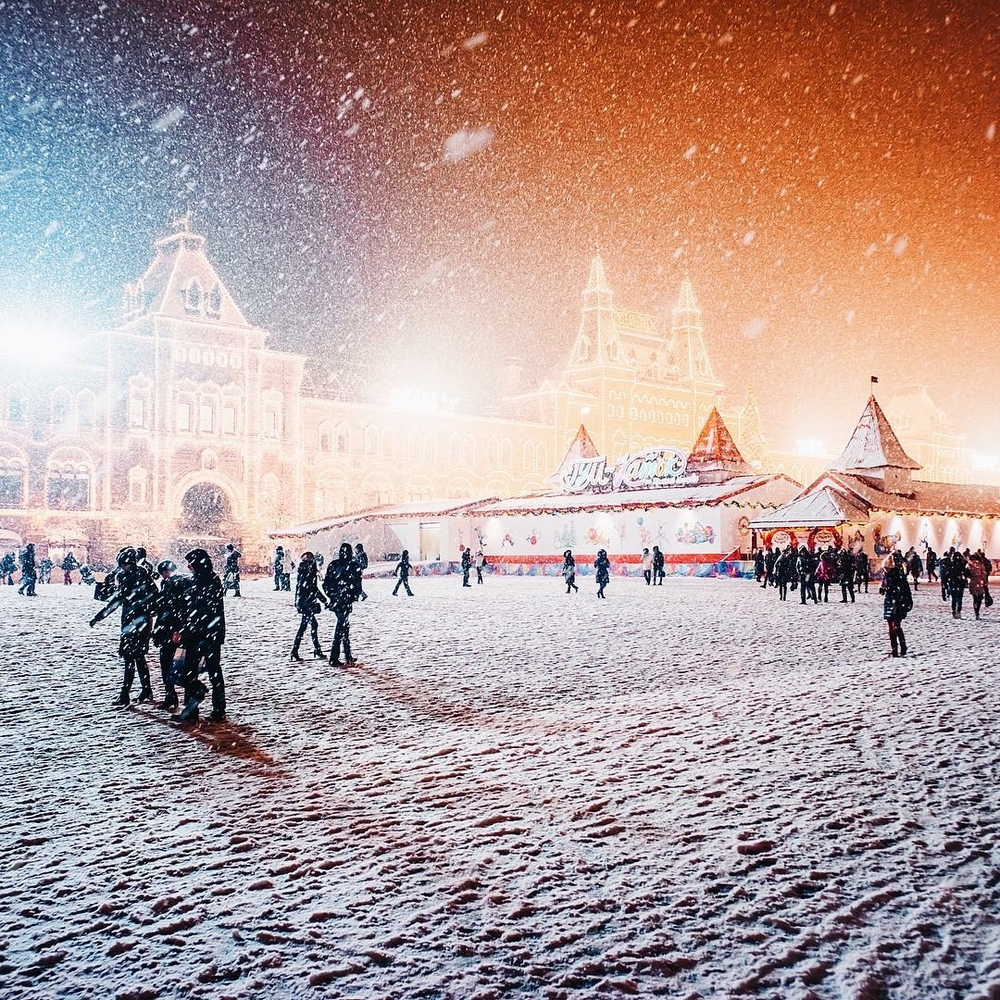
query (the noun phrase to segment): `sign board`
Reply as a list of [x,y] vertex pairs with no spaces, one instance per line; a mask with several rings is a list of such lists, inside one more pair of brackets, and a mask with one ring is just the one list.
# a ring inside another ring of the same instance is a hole
[[626,454],[610,467],[605,456],[576,460],[561,478],[560,486],[569,493],[592,492],[601,493],[674,486],[697,483],[697,475],[687,473],[687,456],[676,449],[668,447],[652,447],[634,454]]

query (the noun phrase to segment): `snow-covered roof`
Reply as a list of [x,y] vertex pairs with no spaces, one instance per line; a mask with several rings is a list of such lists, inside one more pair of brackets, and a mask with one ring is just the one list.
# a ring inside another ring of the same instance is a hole
[[549,481],[559,484],[575,463],[583,459],[590,459],[598,456],[597,447],[582,423],[568,447],[565,455],[557,470],[549,477]]
[[751,528],[763,530],[784,527],[823,527],[855,522],[864,523],[868,518],[868,510],[864,506],[853,503],[843,494],[829,487],[824,487],[816,492],[798,496],[783,506],[754,518],[750,523]]
[[839,457],[828,467],[832,470],[843,471],[856,471],[892,468],[912,470],[921,469],[920,465],[906,454],[873,394],[868,400],[865,408],[846,447]]
[[688,470],[700,474],[724,474],[730,477],[752,474],[752,470],[739,450],[717,408],[713,407],[700,432],[688,456],[687,463]]
[[519,497],[474,505],[471,513],[486,516],[564,512],[581,512],[725,505],[752,506],[773,506],[781,503],[798,488],[793,480],[779,474],[775,475],[745,476],[732,478],[723,483],[702,483],[679,486],[601,493],[564,494],[550,493]]
[[268,534],[271,538],[294,537],[302,537],[364,521],[410,518],[438,517],[456,513],[478,504],[492,502],[495,498],[473,500],[451,498],[440,500],[426,500],[367,508],[350,513],[317,520],[277,530]]

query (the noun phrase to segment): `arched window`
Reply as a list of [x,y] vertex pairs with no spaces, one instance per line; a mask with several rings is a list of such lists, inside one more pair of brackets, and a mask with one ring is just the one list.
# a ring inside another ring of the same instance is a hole
[[487,457],[486,455],[487,466],[492,469],[499,465],[499,441],[494,437],[490,437],[487,442]]
[[381,434],[380,445],[381,443],[381,453],[383,457],[391,458],[394,454],[394,439],[392,431],[388,429],[384,429]]
[[12,448],[0,447],[0,508],[20,508],[25,506],[25,478],[27,463],[24,455]]
[[221,292],[219,284],[217,282],[209,291],[206,297],[206,314],[212,318],[218,318],[221,311]]
[[365,455],[375,455],[377,450],[377,430],[373,427],[369,426],[364,428],[363,433],[363,450]]
[[522,450],[522,466],[524,471],[536,471],[536,453],[534,444],[529,441],[524,443]]
[[505,470],[510,470],[513,464],[513,446],[510,440],[505,438],[501,441],[499,460],[500,467]]
[[149,478],[148,472],[140,466],[133,466],[129,471],[128,477],[129,491],[129,504],[137,506],[141,506],[146,504]]
[[200,285],[197,280],[193,278],[187,288],[185,296],[185,312],[192,314],[198,314],[201,310],[201,303],[202,295]]
[[449,437],[449,445],[448,456],[449,464],[453,466],[459,464],[461,457],[461,449],[459,436],[456,432]]
[[22,387],[18,386],[13,386],[8,393],[7,406],[7,414],[8,420],[12,423],[19,424],[25,421],[27,416],[26,393]]
[[46,504],[50,509],[61,510],[79,510],[88,509],[91,505],[91,485],[93,464],[88,454],[80,449],[72,448],[60,448],[53,452],[49,458],[46,468]]
[[470,466],[474,465],[476,461],[476,447],[474,439],[471,435],[466,435],[462,440],[460,460],[463,465]]
[[537,455],[536,459],[535,470],[543,472],[547,470],[548,463],[547,452],[547,447],[545,443],[539,442],[537,446]]

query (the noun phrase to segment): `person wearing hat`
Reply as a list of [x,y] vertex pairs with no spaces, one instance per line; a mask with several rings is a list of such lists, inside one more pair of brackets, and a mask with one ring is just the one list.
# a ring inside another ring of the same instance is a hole
[[126,707],[130,702],[130,690],[137,671],[142,685],[138,702],[150,702],[153,698],[148,667],[145,657],[148,651],[157,591],[150,576],[139,567],[136,550],[129,545],[120,550],[116,559],[115,594],[89,623],[91,628],[121,608],[121,628],[119,655],[124,660],[124,674],[121,692],[113,705]]
[[575,584],[576,566],[574,557],[571,550],[567,549],[564,553],[564,562],[562,568],[562,575],[566,584],[566,592],[568,595],[571,591],[578,591],[579,587]]
[[185,708],[176,719],[182,723],[198,722],[200,704],[207,692],[205,686],[199,679],[199,670],[203,663],[212,689],[212,711],[209,719],[213,722],[223,722],[226,718],[226,694],[221,662],[222,647],[225,640],[225,617],[222,581],[214,570],[211,558],[204,549],[196,548],[187,553],[186,558],[191,579],[184,592],[184,618],[180,643],[185,651],[184,681],[185,693]]
[[227,543],[224,570],[224,594],[233,589],[235,597],[241,597],[240,586],[240,575],[239,560],[242,554],[234,548],[233,543]]
[[610,563],[605,549],[600,549],[595,560],[595,578],[598,585],[597,598],[606,599],[604,591],[610,580]]
[[190,581],[185,577],[177,575],[177,565],[170,560],[162,560],[155,569],[162,581],[155,605],[155,621],[152,637],[154,645],[158,646],[161,675],[164,688],[164,698],[159,707],[168,710],[176,709],[179,703],[174,684],[181,679],[175,675],[174,660],[180,646],[185,610],[185,591]]
[[[361,591],[361,572],[349,542],[344,541],[340,547],[338,558],[328,564],[323,585],[330,607],[336,615],[336,625],[329,659],[331,664],[337,666],[352,665],[357,662],[352,653],[350,638],[350,613]],[[343,650],[344,660],[340,661],[341,650]]]

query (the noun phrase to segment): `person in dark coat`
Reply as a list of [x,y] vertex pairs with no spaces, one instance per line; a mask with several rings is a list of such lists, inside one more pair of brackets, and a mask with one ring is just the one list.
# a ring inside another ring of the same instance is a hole
[[787,600],[789,585],[794,575],[795,553],[790,544],[776,559],[774,567],[774,574],[779,592],[779,600]]
[[766,571],[765,556],[764,551],[758,548],[754,555],[754,575],[756,582],[762,586],[766,586],[766,583],[762,583],[765,577]]
[[856,589],[859,594],[863,583],[865,593],[869,593],[869,585],[871,573],[869,557],[862,548],[858,553],[855,560],[856,564]]
[[798,579],[800,594],[800,603],[804,605],[810,597],[814,604],[818,603],[815,581],[815,576],[817,565],[816,557],[810,552],[806,546],[801,545],[795,564],[795,568]]
[[363,589],[363,574],[369,565],[369,560],[362,543],[358,542],[355,546],[354,556],[359,568],[360,593],[358,598],[363,601],[368,600],[368,595]]
[[318,637],[318,624],[316,616],[323,606],[329,606],[329,600],[319,587],[318,572],[313,552],[302,552],[297,569],[295,595],[295,609],[302,616],[291,652],[291,659],[302,662],[299,653],[301,641],[308,626],[309,627],[315,658],[325,659]]
[[950,583],[950,572],[952,555],[955,551],[953,547],[943,554],[938,562],[938,567],[940,580],[941,594],[942,601],[947,601],[950,595],[949,587]]
[[938,562],[937,554],[932,547],[928,546],[926,550],[926,565],[927,579],[928,583],[938,580],[937,568]]
[[907,655],[907,646],[901,623],[913,606],[913,601],[907,577],[905,562],[902,553],[897,551],[893,553],[891,565],[886,571],[879,592],[884,595],[883,616],[888,626],[892,657]]
[[175,683],[179,678],[174,675],[174,660],[181,643],[186,604],[185,591],[190,581],[186,577],[177,575],[177,565],[170,560],[162,560],[155,569],[161,580],[161,586],[154,605],[155,620],[152,633],[152,641],[159,649],[159,661],[164,691],[164,698],[160,705],[161,709],[172,710],[179,706]]
[[51,575],[53,567],[53,562],[47,555],[39,561],[39,582],[43,584],[51,584]]
[[610,563],[605,549],[600,549],[595,560],[595,578],[598,585],[597,597],[606,599],[604,591],[610,580]]
[[408,550],[404,549],[400,559],[393,571],[393,575],[399,578],[392,592],[395,597],[401,585],[404,588],[408,596],[413,596],[408,582],[411,566]]
[[283,578],[285,573],[284,566],[285,555],[283,546],[276,547],[273,563],[273,570],[274,590],[278,591],[282,589]]
[[[327,568],[323,586],[331,608],[335,612],[337,622],[329,659],[331,664],[337,666],[352,665],[357,662],[352,654],[350,639],[350,613],[361,589],[360,569],[355,559],[349,542],[343,542],[340,547],[338,558],[330,562]],[[344,661],[339,659],[343,649]],[[400,583],[405,578],[401,574]],[[405,549],[403,555],[407,555]]]
[[579,587],[575,584],[576,564],[571,550],[567,549],[564,553],[564,561],[562,569],[562,574],[567,587],[566,592],[568,594],[572,591],[578,591]]
[[17,568],[17,561],[14,553],[7,552],[0,561],[0,580],[4,580],[7,585],[14,585],[13,575]]
[[240,570],[239,561],[242,553],[235,549],[233,543],[228,543],[225,550],[224,577],[224,596],[229,590],[233,590],[233,597],[241,597],[240,584]]
[[472,557],[470,549],[467,547],[463,549],[461,557],[461,567],[463,575],[462,587],[471,587],[469,580],[472,567]]
[[836,581],[836,565],[833,554],[832,547],[822,551],[815,558],[815,580],[819,599],[825,603],[829,601],[829,594],[830,584]]
[[156,579],[154,568],[147,556],[146,548],[141,547],[137,547],[136,551],[138,567],[149,575],[151,579]]
[[213,722],[223,722],[226,718],[226,698],[224,677],[221,664],[221,654],[226,634],[223,585],[213,566],[211,558],[204,549],[198,548],[187,552],[186,559],[192,579],[184,592],[184,626],[181,633],[181,644],[185,651],[184,683],[185,693],[185,708],[176,718],[182,723],[198,722],[200,705],[208,691],[198,677],[203,663],[212,689],[212,711],[208,719]]
[[116,560],[115,595],[89,622],[91,628],[108,617],[117,609],[121,608],[121,628],[119,655],[124,660],[124,673],[121,693],[114,703],[117,707],[129,705],[131,687],[137,671],[141,685],[138,702],[151,702],[153,697],[146,657],[149,646],[157,592],[150,576],[138,566],[136,551],[133,547],[127,546],[119,552]]
[[961,618],[962,614],[964,595],[968,580],[969,574],[965,556],[957,550],[952,550],[950,554],[948,573],[948,589],[951,596],[952,613],[954,618]]
[[908,569],[913,581],[913,589],[915,593],[918,589],[919,585],[919,578],[924,569],[923,562],[916,551],[912,549],[908,565]]
[[781,554],[779,549],[768,546],[766,554],[764,558],[765,564],[765,578],[763,584],[764,587],[771,586],[776,586],[775,571],[775,567]]
[[662,585],[665,574],[664,566],[665,562],[663,554],[658,546],[654,545],[653,550],[653,585]]
[[856,559],[850,548],[845,547],[840,551],[838,568],[842,595],[842,603],[846,603],[849,595],[851,604],[855,602],[854,582],[856,571]]
[[61,565],[64,575],[63,583],[68,586],[72,584],[72,579],[71,574],[73,570],[78,569],[80,564],[74,555],[72,550],[68,550]]
[[20,556],[21,581],[18,593],[27,596],[36,596],[35,589],[37,578],[37,570],[34,544],[28,542]]
[[477,575],[477,584],[483,584],[483,570],[487,565],[487,561],[485,556],[481,549],[478,549],[474,559],[474,565]]

